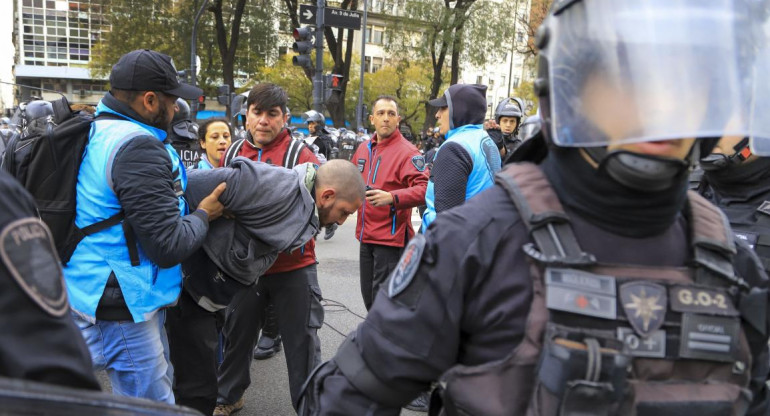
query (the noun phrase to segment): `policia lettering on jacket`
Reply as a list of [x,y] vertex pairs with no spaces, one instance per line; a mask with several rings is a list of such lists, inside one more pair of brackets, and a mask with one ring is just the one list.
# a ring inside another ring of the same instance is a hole
[[717,137],[729,134],[752,138],[754,152],[770,151],[770,122],[751,118],[770,111],[768,54],[767,2],[737,0],[724,2],[583,0],[556,2],[537,41],[541,51],[537,83],[544,133],[523,144],[513,156],[540,164],[512,163],[496,176],[496,185],[462,205],[439,215],[424,234],[424,247],[402,259],[398,267],[409,276],[392,275],[389,283],[399,288],[377,298],[365,321],[348,337],[332,360],[318,368],[306,387],[300,414],[355,414],[390,415],[436,381],[430,410],[447,415],[726,415],[767,413],[768,333],[767,276],[753,251],[735,240],[721,211],[687,189],[688,166],[713,148]]

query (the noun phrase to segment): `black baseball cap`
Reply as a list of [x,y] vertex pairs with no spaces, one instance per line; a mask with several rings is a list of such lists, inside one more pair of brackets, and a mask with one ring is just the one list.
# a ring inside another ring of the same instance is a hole
[[170,95],[190,100],[196,99],[204,93],[200,88],[178,82],[177,71],[170,57],[161,53],[147,49],[133,51],[123,55],[113,67],[109,80],[112,88],[133,91],[158,91]]
[[446,94],[443,94],[443,95],[428,102],[429,104],[430,105],[437,108],[448,107],[448,103],[446,98]]

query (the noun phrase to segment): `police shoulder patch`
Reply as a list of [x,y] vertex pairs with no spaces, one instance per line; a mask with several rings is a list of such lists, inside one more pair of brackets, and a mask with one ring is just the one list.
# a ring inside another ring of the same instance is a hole
[[418,171],[422,172],[425,170],[426,164],[424,157],[420,155],[416,155],[418,156],[413,156],[411,160],[413,164]]
[[13,278],[25,294],[31,298],[39,307],[52,316],[61,317],[68,311],[68,302],[60,262],[54,245],[52,236],[47,226],[40,219],[31,217],[17,220],[7,225],[0,233],[0,259],[4,264]]
[[416,234],[409,242],[405,248],[398,264],[392,274],[388,286],[388,297],[393,298],[405,290],[411,283],[417,271],[426,243],[425,237],[421,234]]

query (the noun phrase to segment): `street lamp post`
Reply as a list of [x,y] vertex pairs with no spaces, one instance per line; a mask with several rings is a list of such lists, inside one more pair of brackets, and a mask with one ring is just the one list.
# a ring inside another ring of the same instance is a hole
[[508,94],[506,98],[510,97],[512,94],[512,73],[513,69],[514,55],[516,50],[516,46],[517,34],[516,29],[518,18],[518,14],[519,0],[515,0],[514,13],[513,37],[512,44],[510,60],[509,74],[508,79]]
[[360,74],[358,103],[356,111],[357,128],[362,128],[364,124],[364,117],[366,116],[364,113],[364,85],[365,63],[365,49],[367,33],[367,0],[363,0],[363,18],[362,29],[361,52]]
[[[203,0],[203,2],[195,17],[191,38],[191,51],[190,55],[191,59],[190,69],[190,80],[192,86],[196,86],[197,80],[197,55],[196,51],[197,35],[197,26],[204,10],[209,0]],[[194,121],[197,117],[198,105],[198,101],[197,99],[192,102],[191,109],[192,114],[191,117]]]

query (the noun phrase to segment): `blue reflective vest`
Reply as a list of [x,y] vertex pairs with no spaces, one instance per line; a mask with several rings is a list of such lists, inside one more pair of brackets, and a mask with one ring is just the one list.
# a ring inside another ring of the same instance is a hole
[[196,168],[199,169],[205,170],[214,168],[209,162],[206,156],[204,154],[199,161]]
[[[114,272],[119,283],[127,306],[135,322],[147,321],[161,308],[175,303],[180,293],[182,282],[181,265],[162,269],[147,257],[141,246],[137,244],[139,266],[132,266],[123,229],[121,223],[86,237],[79,243],[64,271],[65,280],[72,309],[88,320],[95,321],[96,310],[110,274]],[[76,226],[82,228],[115,215],[121,210],[121,205],[112,188],[111,172],[114,155],[125,142],[135,137],[151,135],[161,141],[165,140],[166,132],[133,120],[100,119],[91,125],[90,140],[86,148],[78,177],[77,188]],[[166,145],[172,170],[176,175],[175,180],[180,182],[182,189],[186,189],[187,181],[186,171],[176,152],[170,145]],[[183,196],[178,194],[180,215],[186,215],[188,208]],[[115,112],[100,101],[95,114]]]
[[[469,154],[473,162],[473,167],[467,182],[465,199],[467,200],[494,184],[494,176],[501,168],[501,160],[499,152],[494,142],[483,129],[483,125],[465,125],[449,131],[446,135],[446,143],[453,142],[460,144]],[[435,204],[434,183],[430,179],[426,192],[426,209],[423,216],[421,229],[423,233],[436,217]],[[434,161],[437,157],[443,146],[436,151]]]

